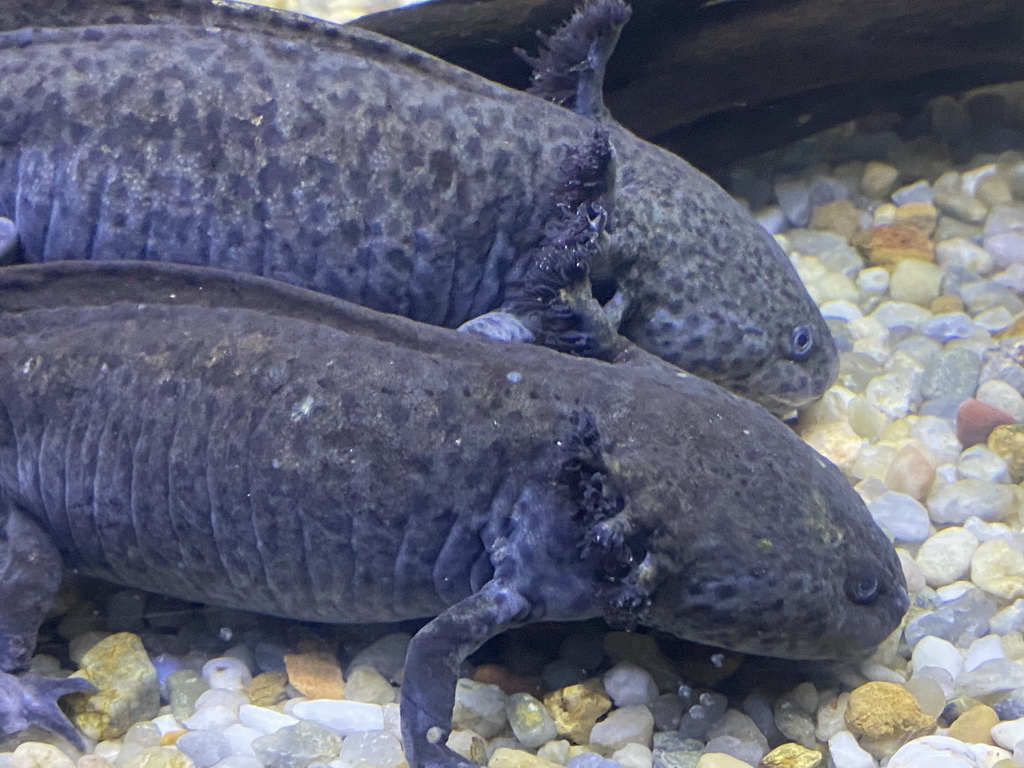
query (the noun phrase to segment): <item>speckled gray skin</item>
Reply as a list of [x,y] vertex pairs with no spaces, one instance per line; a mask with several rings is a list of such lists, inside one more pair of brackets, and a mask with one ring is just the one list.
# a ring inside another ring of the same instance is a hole
[[[893,549],[842,474],[763,409],[633,348],[631,359],[613,364],[431,327],[260,278],[176,265],[80,262],[0,269],[0,489],[5,537],[0,542],[0,666],[10,674],[24,670],[61,561],[93,575],[165,594],[301,619],[351,624],[436,616],[411,642],[402,694],[404,740],[412,766],[464,763],[426,737],[430,728],[448,731],[457,668],[467,654],[495,633],[527,622],[603,616],[616,625],[647,624],[686,638],[747,652],[797,658],[843,658],[867,653],[896,627],[908,604],[902,573]],[[17,675],[0,675],[0,694],[21,691]],[[29,685],[28,701],[45,700],[47,691]]]
[[[269,276],[428,323],[453,327],[502,305],[507,288],[523,274],[542,231],[561,157],[589,137],[594,121],[539,99],[501,87],[382,37],[261,8],[196,0],[0,0],[0,216],[15,220],[21,240],[15,258],[31,261],[62,259],[155,259],[211,265]],[[620,333],[656,355],[781,412],[816,399],[836,376],[837,355],[826,325],[779,246],[722,189],[680,159],[609,125],[619,167],[608,230],[591,278],[602,303],[614,295]]]

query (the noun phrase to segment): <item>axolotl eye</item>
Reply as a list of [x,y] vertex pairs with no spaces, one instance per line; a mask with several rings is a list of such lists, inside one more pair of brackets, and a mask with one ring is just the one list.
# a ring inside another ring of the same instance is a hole
[[807,325],[799,325],[792,330],[790,341],[790,354],[793,359],[800,360],[805,358],[811,351],[814,345],[813,331],[811,327]]
[[866,605],[873,603],[879,594],[879,580],[873,572],[861,568],[853,571],[847,579],[846,590],[848,598],[857,604]]

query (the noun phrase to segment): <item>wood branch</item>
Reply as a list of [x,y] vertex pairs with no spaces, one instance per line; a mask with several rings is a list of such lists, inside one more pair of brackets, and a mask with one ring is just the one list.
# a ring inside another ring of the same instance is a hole
[[[919,106],[927,97],[991,83],[1024,78],[1024,2],[1020,0],[716,0],[702,5],[698,0],[634,0],[632,21],[626,26],[609,67],[605,92],[611,114],[636,133],[684,154],[699,165],[713,166],[780,144],[856,116],[879,111],[903,112]],[[528,83],[529,69],[513,52],[514,47],[536,50],[535,30],[551,31],[568,17],[577,0],[438,0],[362,18],[357,25],[397,38],[495,80],[520,88]]]

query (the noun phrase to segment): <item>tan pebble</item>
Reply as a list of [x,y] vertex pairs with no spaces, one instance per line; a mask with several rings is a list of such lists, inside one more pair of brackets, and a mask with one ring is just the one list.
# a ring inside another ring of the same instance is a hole
[[999,718],[994,709],[986,704],[978,704],[962,714],[953,722],[948,731],[948,736],[967,743],[973,743],[994,744],[990,732],[992,727],[999,722]]
[[978,183],[975,195],[989,208],[1005,205],[1011,205],[1013,201],[1013,196],[1008,182],[1004,176],[994,174],[981,179]]
[[285,688],[288,681],[287,675],[279,672],[264,672],[254,677],[245,691],[252,705],[264,707],[270,707],[286,699],[286,692]]
[[956,430],[957,438],[964,448],[986,442],[996,427],[1013,424],[1014,420],[1012,416],[1001,410],[970,397],[962,403],[958,410],[956,418]]
[[341,668],[334,655],[321,651],[311,651],[300,653],[283,655],[289,683],[306,697],[313,699],[325,698],[330,699],[342,699],[344,695],[344,685]]
[[749,764],[725,753],[704,753],[699,759],[695,768],[750,768]]
[[1013,600],[1024,595],[1024,552],[1014,547],[1006,538],[994,538],[981,543],[975,551],[971,561],[971,581],[982,590],[1006,600]]
[[895,301],[902,301],[928,307],[939,295],[945,273],[943,269],[935,264],[910,258],[899,261],[893,268],[890,283],[890,297]]
[[822,761],[823,757],[821,752],[807,748],[795,743],[786,743],[772,750],[762,758],[762,765],[766,768],[816,768]]
[[1011,480],[1015,483],[1024,483],[1024,425],[1015,424],[996,427],[988,437],[987,448],[1005,460]]
[[160,742],[160,746],[173,746],[181,736],[189,731],[182,729],[184,730],[179,730],[169,731],[161,735]]
[[828,231],[849,239],[860,229],[862,212],[848,200],[838,200],[821,205],[814,209],[809,225],[809,229]]
[[1015,338],[1024,336],[1024,315],[1015,319],[1013,323],[1003,331],[994,334],[994,337],[998,339],[1009,338]]
[[173,747],[160,746],[158,747],[148,747],[125,762],[118,761],[118,768],[195,768],[194,762],[184,754]]
[[557,739],[548,742],[541,746],[537,751],[537,756],[543,759],[548,760],[563,765],[569,760],[571,746],[569,741],[562,739]]
[[588,743],[592,729],[598,719],[611,709],[611,701],[605,692],[601,680],[595,678],[582,683],[566,687],[550,693],[544,697],[543,703],[554,721],[558,734],[564,736],[577,743]]
[[545,760],[525,751],[501,747],[495,751],[488,763],[488,768],[561,768],[558,764]]
[[885,480],[886,487],[891,490],[908,495],[919,501],[925,499],[933,484],[935,477],[935,464],[913,445],[908,444],[900,448],[887,473]]
[[100,755],[91,754],[80,757],[75,768],[114,768],[113,763]]
[[497,664],[487,663],[479,666],[473,671],[472,679],[477,682],[496,685],[509,695],[517,693],[527,693],[540,699],[543,692],[543,684],[541,678],[537,676],[521,676],[511,673],[506,667]]
[[958,296],[951,294],[945,294],[938,297],[932,301],[929,309],[934,314],[942,314],[962,311],[964,307],[963,301]]
[[852,241],[872,265],[893,265],[905,259],[913,259],[927,261],[934,261],[934,247],[926,232],[918,227],[907,224],[889,224],[873,227],[858,233]]
[[802,438],[815,450],[840,467],[856,459],[866,441],[858,435],[847,422],[835,422],[831,424],[818,426],[803,433]]
[[851,692],[850,701],[845,717],[847,724],[852,732],[876,739],[906,736],[911,738],[932,731],[936,722],[921,710],[914,696],[900,685],[888,682],[872,681]]
[[933,204],[925,202],[912,202],[898,206],[895,213],[895,222],[899,224],[909,224],[917,227],[930,236],[934,230],[938,219],[938,212]]
[[484,765],[487,761],[487,743],[481,736],[470,730],[453,729],[450,734],[446,743],[449,748],[466,759],[478,765]]
[[897,548],[897,553],[907,586],[907,590],[911,594],[925,588],[927,583],[923,574],[920,568],[908,550]]
[[20,744],[11,755],[13,768],[75,768],[75,762],[53,745],[35,742],[27,742]]
[[70,712],[73,722],[89,737],[98,740],[118,738],[124,734],[133,723],[155,717],[160,708],[160,694],[156,671],[139,637],[131,633],[122,632],[105,637],[81,656],[79,671],[72,676],[86,678],[98,688],[95,694],[73,694],[64,698],[62,702]]
[[894,166],[876,161],[869,161],[865,166],[861,182],[861,189],[864,194],[873,199],[883,199],[889,196],[899,176],[899,171]]

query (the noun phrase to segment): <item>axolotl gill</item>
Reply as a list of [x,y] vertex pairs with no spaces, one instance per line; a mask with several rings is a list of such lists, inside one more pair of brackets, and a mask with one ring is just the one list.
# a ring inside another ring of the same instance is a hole
[[637,138],[610,119],[600,97],[602,71],[629,11],[620,0],[590,0],[536,61],[539,75],[569,78],[573,109],[497,85],[394,41],[367,32],[227,0],[0,0],[0,249],[10,261],[137,259],[201,264],[268,276],[427,323],[455,327],[502,308],[527,270],[542,239],[566,150],[586,144],[597,123],[606,129],[616,158],[600,203],[607,221],[589,274],[597,314],[624,337],[685,370],[707,378],[780,414],[816,400],[835,378],[839,360],[828,328],[780,246],[734,199],[680,158]]
[[203,267],[159,263],[79,261],[3,268],[0,273],[0,724],[8,732],[36,722],[82,743],[55,703],[63,694],[88,695],[89,684],[78,678],[48,680],[26,672],[39,626],[60,580],[61,564],[114,582],[189,599],[304,620],[352,624],[432,617],[409,644],[401,704],[404,745],[412,767],[470,765],[446,747],[458,670],[465,656],[494,634],[529,622],[602,617],[617,626],[647,625],[690,639],[740,651],[802,660],[865,656],[897,627],[909,601],[896,552],[841,472],[764,409],[635,348],[615,364],[429,326],[271,280]]

